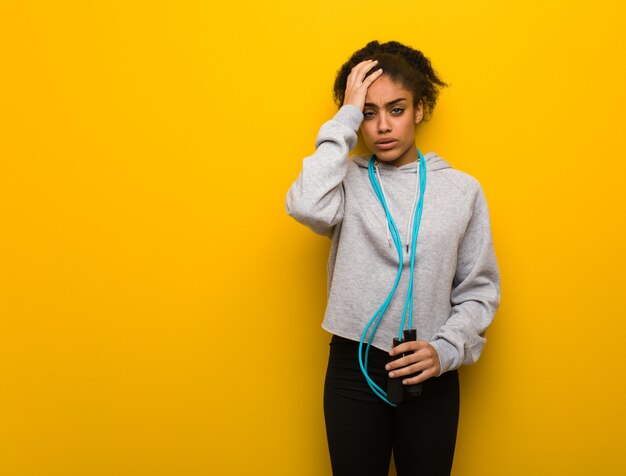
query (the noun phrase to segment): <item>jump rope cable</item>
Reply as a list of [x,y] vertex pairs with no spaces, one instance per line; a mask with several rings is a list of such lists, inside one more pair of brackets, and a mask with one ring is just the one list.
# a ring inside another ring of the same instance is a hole
[[[369,177],[375,193],[384,210],[387,220],[387,237],[392,239],[397,251],[399,262],[397,275],[392,288],[386,299],[367,324],[362,334],[359,344],[359,364],[362,372],[369,386],[376,395],[391,406],[397,406],[388,400],[386,392],[375,383],[370,377],[367,370],[369,351],[377,329],[397,289],[403,270],[403,246],[400,234],[388,206],[374,154],[368,164]],[[416,179],[416,190],[413,209],[407,229],[407,251],[410,251],[410,272],[409,283],[399,331],[399,338],[402,339],[407,313],[408,315],[408,328],[412,328],[413,298],[413,281],[416,245],[422,215],[424,194],[426,185],[426,162],[421,152],[417,149],[419,157],[419,181]],[[366,337],[368,341],[364,353],[363,348]],[[412,237],[409,245],[409,236]],[[418,194],[418,183],[419,185],[419,197]],[[372,329],[368,336],[370,328]]]

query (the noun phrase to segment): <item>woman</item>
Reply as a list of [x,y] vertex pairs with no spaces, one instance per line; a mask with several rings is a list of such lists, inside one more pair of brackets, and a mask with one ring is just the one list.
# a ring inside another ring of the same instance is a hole
[[[415,145],[416,126],[432,113],[440,87],[445,86],[421,52],[396,42],[379,43],[374,40],[358,51],[341,67],[335,82],[335,98],[340,109],[318,132],[315,154],[304,159],[302,172],[289,190],[286,202],[288,214],[314,231],[332,237],[328,269],[328,303],[322,326],[332,334],[324,394],[325,418],[333,475],[387,475],[392,451],[398,475],[450,475],[455,446],[459,407],[458,366],[476,362],[485,343],[485,331],[492,320],[500,300],[499,275],[493,247],[487,206],[481,186],[473,177],[454,169],[433,151],[423,155]],[[358,128],[372,156],[348,158],[349,151],[356,145]]]

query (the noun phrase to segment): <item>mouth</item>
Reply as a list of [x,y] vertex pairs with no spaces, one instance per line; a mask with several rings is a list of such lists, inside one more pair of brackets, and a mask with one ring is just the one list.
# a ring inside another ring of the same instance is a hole
[[387,138],[375,142],[376,147],[380,150],[387,150],[393,148],[399,142],[395,139]]

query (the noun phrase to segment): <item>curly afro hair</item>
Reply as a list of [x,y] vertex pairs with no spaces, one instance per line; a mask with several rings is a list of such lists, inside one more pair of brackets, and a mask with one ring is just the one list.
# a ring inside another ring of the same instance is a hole
[[440,88],[448,86],[437,75],[433,69],[430,60],[420,51],[395,41],[390,41],[382,44],[377,41],[371,41],[363,48],[355,52],[345,64],[339,69],[334,85],[334,99],[338,107],[342,106],[344,101],[347,78],[353,67],[364,60],[373,59],[378,60],[378,64],[368,72],[366,76],[381,68],[384,75],[401,84],[404,88],[413,93],[413,101],[415,108],[421,100],[424,108],[424,115],[426,119],[430,117],[437,101]]

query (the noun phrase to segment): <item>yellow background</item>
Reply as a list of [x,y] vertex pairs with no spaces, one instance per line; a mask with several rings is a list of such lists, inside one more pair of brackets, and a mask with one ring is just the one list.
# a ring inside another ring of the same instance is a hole
[[479,365],[462,370],[462,410],[454,476],[575,475],[626,475],[623,450],[626,437],[624,346],[626,318],[624,294],[625,244],[625,12],[621,1],[436,2],[306,1],[273,2],[76,1],[3,3],[0,7],[0,395],[0,475],[329,475],[321,400],[329,336],[319,327],[325,306],[325,264],[329,243],[286,216],[283,197],[312,148],[319,126],[336,111],[330,97],[335,72],[351,53],[372,39],[401,41],[424,50],[450,88],[444,90],[432,120],[418,129],[417,145],[425,152],[432,150],[481,181],[488,199],[502,280],[502,302]]

